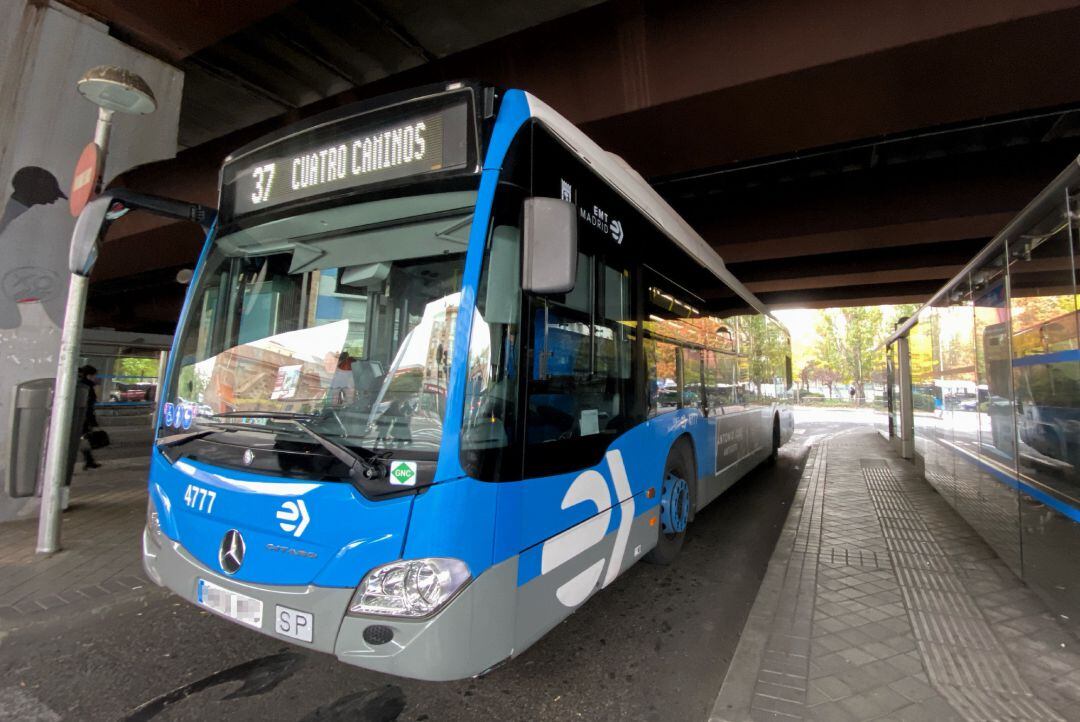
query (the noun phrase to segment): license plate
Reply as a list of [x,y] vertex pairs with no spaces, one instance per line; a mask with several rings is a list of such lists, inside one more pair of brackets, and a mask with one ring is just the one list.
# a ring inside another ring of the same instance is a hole
[[197,603],[229,618],[255,628],[261,628],[262,624],[263,604],[260,600],[229,590],[207,581],[198,579],[196,598]]
[[275,627],[277,632],[284,636],[307,642],[313,642],[313,615],[308,613],[278,605],[275,609]]

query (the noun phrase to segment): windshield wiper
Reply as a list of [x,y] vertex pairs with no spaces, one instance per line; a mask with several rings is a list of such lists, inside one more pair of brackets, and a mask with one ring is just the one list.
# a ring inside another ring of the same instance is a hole
[[319,418],[317,414],[281,411],[239,411],[235,412],[227,412],[211,414],[208,418],[259,418],[274,419],[295,420],[302,419],[313,420]]
[[160,449],[177,446],[192,441],[220,432],[231,432],[235,430],[231,429],[217,428],[219,429],[206,429],[185,433],[171,435],[166,437],[158,438],[155,442],[155,446]]
[[373,453],[369,459],[364,457],[345,446],[334,441],[328,437],[315,431],[298,419],[292,419],[297,427],[311,437],[334,457],[347,466],[350,477],[356,480],[379,480],[385,475],[385,467],[381,458]]
[[307,435],[339,461],[347,467],[347,472],[355,488],[368,498],[377,498],[391,494],[415,491],[432,485],[431,483],[407,487],[386,486],[386,481],[389,477],[386,461],[387,452],[381,453],[361,447],[369,456],[364,456],[325,435],[313,430],[307,423],[324,417],[318,414],[290,412],[258,411],[260,412],[229,412],[214,414],[209,418],[219,417],[223,418],[238,417],[275,419],[290,421],[301,431]]
[[383,478],[386,474],[385,466],[381,458],[374,452],[369,452],[371,458],[366,458],[345,446],[314,430],[305,422],[322,418],[317,414],[280,411],[261,411],[241,412],[214,413],[210,418],[261,418],[291,421],[299,429],[309,436],[339,461],[346,465],[350,477],[356,480],[377,480]]

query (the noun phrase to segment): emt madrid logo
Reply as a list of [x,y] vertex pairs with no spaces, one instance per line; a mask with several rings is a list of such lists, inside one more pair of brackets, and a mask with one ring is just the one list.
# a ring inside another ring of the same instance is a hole
[[287,533],[291,533],[295,537],[299,538],[308,526],[310,519],[305,503],[302,499],[284,501],[276,515],[280,528]]
[[396,461],[391,464],[389,481],[391,485],[414,486],[416,482],[417,463],[408,461]]

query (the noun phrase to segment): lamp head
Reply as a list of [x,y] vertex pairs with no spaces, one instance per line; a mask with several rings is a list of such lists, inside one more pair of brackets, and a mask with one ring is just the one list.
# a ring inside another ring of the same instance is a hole
[[77,83],[78,92],[92,102],[106,110],[134,114],[147,114],[156,110],[156,100],[152,91],[146,82],[138,75],[126,69],[114,66],[102,65],[88,70]]

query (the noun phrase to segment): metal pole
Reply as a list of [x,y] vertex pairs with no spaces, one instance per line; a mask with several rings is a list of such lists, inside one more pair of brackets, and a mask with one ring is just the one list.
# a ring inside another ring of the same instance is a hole
[[89,278],[71,273],[65,318],[62,331],[56,381],[50,420],[37,544],[37,552],[41,554],[56,553],[60,548],[60,532],[62,489],[65,480],[68,455],[67,451],[71,442],[71,425],[76,387],[76,366],[79,356],[79,347]]
[[[46,454],[36,552],[40,554],[51,554],[60,551],[62,500],[62,492],[67,470],[68,449],[71,442],[71,420],[73,413],[77,379],[77,366],[89,278],[72,273],[70,279],[64,322],[62,329]],[[100,151],[97,186],[101,183],[110,132],[112,111],[99,107],[94,139]]]
[[94,190],[95,194],[99,194],[102,189],[106,157],[111,130],[111,119],[114,111],[99,106],[98,112],[98,116],[95,128],[94,142],[97,146],[99,150],[99,161],[97,171],[97,177]]

